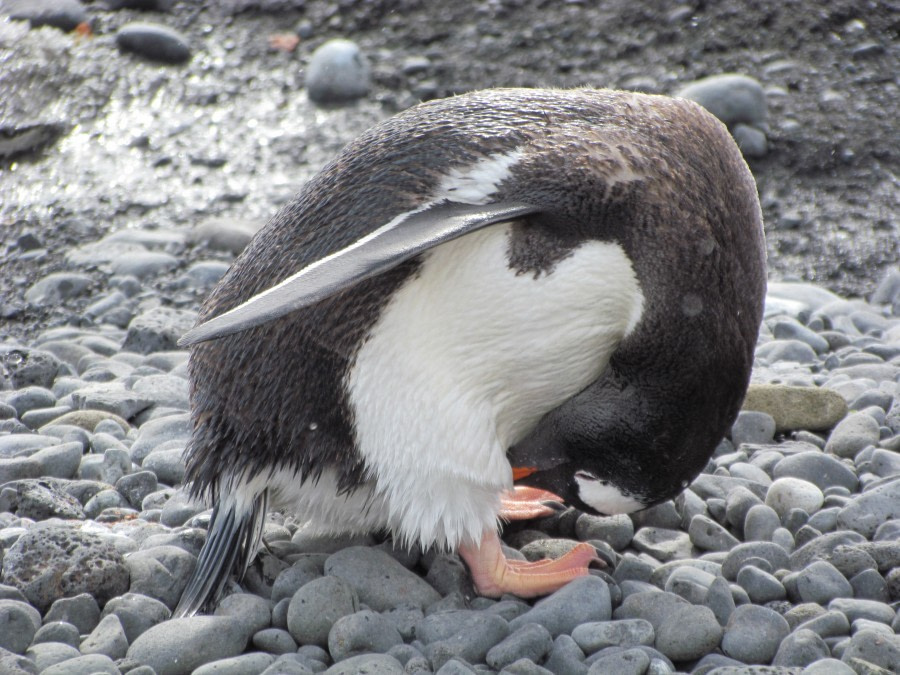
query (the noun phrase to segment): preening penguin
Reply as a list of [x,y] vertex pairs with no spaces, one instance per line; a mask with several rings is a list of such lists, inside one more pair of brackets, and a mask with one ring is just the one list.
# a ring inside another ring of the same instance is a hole
[[205,302],[196,328],[189,332],[193,436],[186,454],[191,493],[215,505],[206,545],[176,614],[192,614],[219,594],[230,572],[241,574],[256,552],[266,508],[290,509],[324,532],[389,531],[397,542],[460,551],[481,594],[547,594],[586,571],[595,551],[584,543],[556,562],[520,563],[502,557],[497,521],[543,513],[545,499],[560,499],[586,510],[608,514],[638,510],[677,495],[701,470],[738,411],[749,377],[765,291],[765,248],[755,182],[725,127],[693,102],[610,90],[485,90],[419,105],[378,125],[350,144],[262,229]]

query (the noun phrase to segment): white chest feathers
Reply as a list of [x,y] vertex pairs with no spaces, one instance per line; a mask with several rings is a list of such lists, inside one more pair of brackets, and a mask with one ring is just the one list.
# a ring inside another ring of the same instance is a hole
[[357,446],[374,481],[377,500],[385,505],[385,523],[401,540],[454,547],[464,541],[479,541],[483,530],[495,526],[500,492],[513,484],[505,450],[528,433],[542,416],[592,383],[605,368],[613,351],[639,320],[644,300],[630,261],[618,244],[588,240],[546,275],[518,274],[508,266],[509,224],[499,224],[439,246],[426,255],[419,273],[396,292],[370,333],[345,381],[354,418]]

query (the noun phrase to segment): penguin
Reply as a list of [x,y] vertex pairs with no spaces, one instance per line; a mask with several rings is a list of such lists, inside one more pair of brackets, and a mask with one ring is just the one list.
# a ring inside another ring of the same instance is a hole
[[560,501],[599,515],[634,512],[674,497],[698,475],[734,419],[748,384],[766,287],[765,244],[755,181],[725,126],[695,103],[675,98],[587,88],[571,90],[491,89],[420,104],[375,126],[350,144],[275,215],[248,245],[204,303],[196,325],[180,342],[191,347],[189,365],[192,436],[185,453],[189,494],[214,506],[205,546],[174,614],[188,616],[216,601],[231,573],[241,576],[259,549],[267,509],[289,510],[321,533],[389,532],[397,544],[459,552],[482,596],[540,597],[587,573],[597,552],[584,542],[558,560],[526,562],[505,559],[497,530],[502,520],[545,515]]

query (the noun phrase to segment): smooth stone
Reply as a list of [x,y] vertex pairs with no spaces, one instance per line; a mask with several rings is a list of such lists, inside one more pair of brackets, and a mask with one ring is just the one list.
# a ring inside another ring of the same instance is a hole
[[0,647],[15,653],[22,654],[31,643],[36,633],[41,626],[41,615],[35,608],[24,602],[4,598],[0,602],[0,643]]
[[287,615],[287,628],[293,638],[300,644],[310,644],[326,647],[330,630],[337,620],[344,616],[352,614],[359,610],[359,601],[356,591],[348,582],[341,578],[333,576],[325,576],[311,581],[300,588],[291,598]]
[[324,570],[327,575],[342,578],[354,588],[360,601],[376,611],[384,611],[401,606],[412,606],[424,608],[441,599],[439,593],[420,577],[407,569],[385,552],[367,547],[352,546],[333,553],[326,561]]
[[856,671],[836,658],[825,658],[809,665],[802,670],[800,675],[856,675]]
[[716,577],[710,585],[704,600],[704,605],[708,607],[714,614],[718,622],[722,626],[726,625],[736,606],[732,590],[728,582],[722,577]]
[[743,409],[764,412],[772,416],[776,424],[776,433],[795,430],[822,431],[832,429],[847,413],[847,404],[843,397],[831,390],[819,387],[800,387],[777,384],[759,384],[750,386],[743,403]]
[[137,380],[132,387],[136,395],[149,399],[156,405],[188,411],[189,407],[188,394],[188,383],[185,379],[169,374],[160,374],[158,375],[148,375]]
[[160,601],[170,610],[174,610],[189,579],[197,563],[196,557],[179,547],[170,545],[162,545],[133,552],[125,560],[130,576],[129,592],[147,596]]
[[776,429],[775,419],[767,413],[749,410],[741,410],[731,428],[731,439],[735,446],[745,443],[767,444],[772,442]]
[[722,637],[723,631],[714,614],[708,607],[687,604],[675,606],[660,622],[656,632],[655,648],[673,661],[685,661],[699,658],[717,647]]
[[744,157],[757,158],[763,157],[767,154],[768,148],[767,138],[765,133],[755,127],[739,123],[732,128],[732,133],[735,141]]
[[745,521],[747,512],[753,507],[762,503],[762,500],[749,490],[743,487],[739,486],[729,492],[725,501],[725,520],[733,527],[740,528]]
[[270,654],[255,652],[221,659],[207,663],[193,670],[191,675],[245,675],[261,673],[275,661],[275,656]]
[[42,675],[117,675],[121,672],[117,667],[114,661],[104,654],[89,654],[61,662],[51,666],[42,671]]
[[247,634],[251,635],[271,625],[272,604],[269,600],[250,593],[234,593],[222,599],[217,606],[214,612],[214,616],[229,616],[241,622]]
[[674,569],[663,585],[665,591],[675,594],[694,604],[701,604],[706,597],[710,586],[716,577],[715,574],[693,567],[684,566]]
[[865,491],[854,499],[837,514],[837,526],[855,531],[867,538],[871,538],[879,526],[886,522],[900,517],[900,480],[894,480]]
[[681,88],[675,95],[682,98],[686,98],[697,102],[730,127],[735,124],[740,123],[757,126],[765,122],[767,114],[765,94],[759,81],[745,75],[727,73],[709,76],[693,82]]
[[788,568],[790,560],[788,554],[783,548],[772,542],[753,542],[742,543],[733,548],[722,562],[722,575],[729,580],[736,580],[737,573],[749,558],[761,558],[770,564],[773,571]]
[[817,355],[811,346],[799,340],[773,340],[757,347],[755,357],[767,363],[775,363],[794,362],[802,364],[812,364],[817,362]]
[[37,668],[37,672],[41,672],[52,666],[62,662],[82,656],[78,649],[70,645],[61,643],[51,642],[31,644],[25,652],[25,656],[34,662]]
[[144,458],[141,467],[154,473],[161,482],[170,485],[178,485],[183,481],[186,470],[183,447],[179,445],[175,447],[151,452]]
[[807,666],[819,660],[831,657],[830,650],[822,637],[810,630],[798,629],[786,637],[781,643],[772,661],[773,666],[789,667],[794,666]]
[[129,644],[133,643],[141,635],[152,627],[171,618],[171,610],[158,600],[141,594],[129,592],[123,595],[113,598],[104,606],[102,614],[103,619],[114,614],[118,619]]
[[611,653],[594,660],[589,670],[587,671],[588,675],[603,675],[609,673],[614,673],[622,675],[643,675],[647,670],[650,664],[650,658],[642,649],[632,648]]
[[851,624],[858,619],[865,619],[889,625],[894,619],[896,614],[890,605],[880,602],[870,600],[850,598],[837,598],[829,603],[827,607],[831,610],[839,611],[846,615]]
[[324,43],[313,52],[307,68],[306,85],[308,95],[311,100],[320,104],[341,103],[364,97],[368,92],[370,85],[370,72],[368,61],[359,48],[354,42],[343,39],[333,39]]
[[196,312],[186,310],[163,307],[157,307],[136,316],[129,324],[125,339],[122,347],[123,351],[136,352],[142,354],[149,354],[153,352],[177,350],[177,340],[194,325],[197,316]]
[[726,655],[748,664],[769,664],[775,655],[782,641],[789,635],[790,631],[787,621],[775,611],[768,608],[750,604],[737,607],[732,614],[726,627],[721,644],[722,650]]
[[611,617],[612,611],[610,591],[605,581],[595,576],[583,576],[575,579],[549,596],[538,601],[533,608],[509,622],[510,630],[514,631],[528,623],[536,623],[542,625],[550,631],[554,638],[563,633],[571,633],[575,626],[590,621],[608,621]]
[[549,631],[544,627],[538,624],[526,624],[489,649],[485,659],[487,664],[496,670],[501,670],[523,658],[538,664],[551,649],[553,645],[553,639]]
[[249,638],[242,623],[231,617],[211,616],[196,616],[188,618],[181,618],[165,621],[150,628],[140,635],[130,646],[127,653],[128,657],[153,668],[158,675],[179,675],[190,672],[204,664],[242,654]]
[[105,383],[93,383],[79,389],[71,394],[73,401],[77,408],[105,411],[127,420],[153,405],[153,400],[142,396],[126,388],[122,381]]
[[[188,61],[192,55],[187,38],[177,31],[162,25],[148,22],[132,22],[122,26],[116,33],[116,44],[124,51],[132,52],[151,60],[172,64],[179,64]],[[130,255],[145,255],[147,254],[138,252]]]
[[619,607],[613,613],[614,620],[631,619],[645,619],[657,630],[667,615],[676,607],[690,604],[681,597],[673,593],[657,590],[645,592],[640,592],[627,596]]
[[809,630],[819,635],[824,638],[848,635],[850,631],[850,623],[844,613],[836,610],[828,610],[803,622],[796,626],[795,630]]
[[213,218],[194,227],[188,237],[191,242],[204,244],[210,248],[216,250],[228,251],[236,255],[244,249],[259,228],[259,223],[252,220],[242,220],[226,217]]
[[58,272],[49,274],[32,285],[25,293],[25,298],[27,302],[39,305],[57,305],[71,298],[84,294],[93,283],[92,278],[84,274],[69,272]]
[[285,598],[291,598],[297,590],[309,582],[324,575],[324,563],[327,558],[324,554],[303,554],[294,561],[292,566],[279,573],[272,586],[271,599],[275,604]]
[[575,534],[580,541],[599,540],[609,543],[612,548],[618,551],[628,546],[634,536],[635,528],[631,518],[623,514],[611,516],[597,516],[585,513],[579,516],[575,524]]
[[394,657],[382,654],[367,654],[353,657],[332,666],[324,671],[325,675],[360,675],[364,673],[368,675],[404,675],[404,668]]
[[815,513],[822,505],[824,501],[824,496],[821,490],[815,485],[802,479],[790,477],[783,477],[775,480],[769,488],[766,497],[765,503],[776,511],[783,520],[791,509],[801,509],[808,513]]
[[105,421],[112,421],[118,424],[122,428],[127,430],[131,428],[128,422],[123,418],[110,411],[102,410],[75,410],[58,418],[50,425],[41,429],[42,433],[49,433],[55,427],[60,427],[64,425],[69,425],[81,428],[89,432],[94,432],[98,425]]
[[852,458],[861,450],[867,446],[877,444],[880,438],[880,431],[878,422],[872,417],[865,413],[854,413],[841,421],[834,429],[830,435],[825,447],[825,452],[844,458]]
[[643,619],[625,619],[614,621],[588,622],[575,627],[570,635],[584,652],[590,654],[610,646],[629,647],[640,645],[653,645],[655,640],[655,632],[651,623]]
[[469,663],[483,662],[488,651],[511,634],[509,624],[500,616],[468,610],[452,610],[445,612],[438,612],[426,617],[418,623],[415,630],[416,638],[425,645],[424,652],[436,670],[452,659],[459,658]]
[[114,660],[122,658],[126,655],[129,643],[119,618],[112,613],[102,619],[94,629],[80,645],[79,650],[82,654],[103,654]]
[[753,603],[762,604],[776,600],[783,600],[786,596],[785,588],[779,580],[771,574],[757,568],[748,565],[741,568],[738,572],[736,581],[745,590]]
[[713,520],[702,515],[696,515],[691,521],[689,529],[689,537],[694,546],[700,549],[708,551],[728,551],[740,543],[738,539]]
[[781,526],[780,518],[773,508],[764,504],[756,504],[747,511],[743,527],[743,531],[744,537],[747,542],[756,541],[771,541],[772,536],[777,529]]
[[810,451],[787,456],[776,465],[773,471],[773,478],[792,477],[808,481],[822,490],[835,486],[842,486],[853,492],[858,489],[858,478],[852,469],[833,456],[820,452]]
[[637,550],[652,556],[658,560],[665,562],[673,560],[690,558],[692,545],[689,535],[683,531],[651,527],[643,527],[635,533],[632,544]]
[[266,628],[255,633],[252,638],[252,642],[253,646],[265,652],[278,655],[282,654],[293,653],[297,651],[298,645],[288,631],[281,628]]
[[849,581],[831,564],[823,560],[818,560],[813,562],[804,569],[797,573],[797,591],[800,598],[803,602],[813,602],[824,606],[836,598],[853,598],[853,589]]
[[816,332],[805,326],[795,319],[789,317],[785,317],[775,322],[772,331],[773,336],[777,339],[797,339],[807,343],[819,354],[829,351],[829,345],[828,341]]
[[853,666],[857,659],[863,662],[873,664],[890,672],[900,664],[900,636],[894,635],[887,635],[874,631],[864,630],[854,635],[851,639],[841,658],[844,663]]
[[394,646],[403,643],[403,638],[390,620],[371,610],[362,610],[339,618],[330,629],[328,637],[328,648],[333,659],[337,662],[358,655],[371,652],[384,653]]
[[747,489],[762,500],[766,494],[768,486],[751,481],[727,476],[701,473],[691,485],[691,490],[707,502],[708,507],[711,499],[720,499],[724,501],[732,491],[739,487]]
[[81,643],[80,633],[77,627],[70,623],[65,621],[50,621],[44,620],[44,624],[38,630],[32,641],[32,645],[45,642],[63,643],[76,648]]
[[585,655],[574,640],[569,635],[563,634],[556,638],[543,667],[555,673],[578,675],[586,675],[588,667],[584,665]]

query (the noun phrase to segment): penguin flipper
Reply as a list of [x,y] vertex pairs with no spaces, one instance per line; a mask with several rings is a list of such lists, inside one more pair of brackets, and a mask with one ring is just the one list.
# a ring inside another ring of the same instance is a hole
[[220,501],[214,508],[209,525],[207,540],[200,553],[196,567],[184,590],[172,618],[192,616],[205,607],[218,599],[230,575],[234,572],[240,579],[258,550],[262,535],[264,521],[268,503],[268,493],[265,491],[256,497],[249,509],[240,508],[234,501],[224,506]]
[[349,246],[312,263],[278,284],[225,313],[191,329],[178,342],[179,346],[186,346],[225,336],[263,324],[328,297],[391,268],[433,247],[489,225],[518,218],[539,211],[539,207],[517,202],[503,202],[484,205],[473,205],[445,200],[402,214]]

